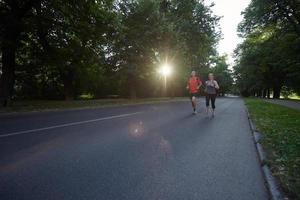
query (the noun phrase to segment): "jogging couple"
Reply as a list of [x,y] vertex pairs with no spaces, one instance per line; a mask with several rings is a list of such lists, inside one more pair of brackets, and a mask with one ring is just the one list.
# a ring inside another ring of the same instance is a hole
[[[219,89],[219,86],[216,80],[214,80],[214,75],[211,73],[208,74],[208,79],[204,84],[206,99],[206,112],[208,115],[210,110],[209,106],[211,101],[211,105],[212,109],[211,111],[212,113],[212,117],[214,117],[215,111],[215,102],[217,94],[217,90]],[[202,86],[202,82],[199,77],[196,76],[196,72],[194,71],[192,71],[190,78],[189,78],[187,83],[187,87],[186,87],[189,92],[192,105],[194,113],[195,114],[197,113],[196,106],[196,99],[199,93],[200,87]]]

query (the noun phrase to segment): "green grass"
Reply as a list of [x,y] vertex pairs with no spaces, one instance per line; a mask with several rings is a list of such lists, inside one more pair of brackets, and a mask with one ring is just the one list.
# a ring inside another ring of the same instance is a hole
[[0,107],[0,113],[17,112],[37,111],[50,110],[75,109],[73,108],[88,108],[105,107],[109,106],[128,105],[135,104],[152,103],[156,103],[170,101],[176,101],[186,99],[188,98],[178,97],[176,98],[154,98],[136,99],[132,100],[128,99],[109,99],[87,100],[82,100],[66,101],[44,100],[29,100],[17,101],[13,101],[10,106],[6,107],[7,108]]
[[267,164],[270,166],[274,176],[278,179],[281,184],[284,191],[293,199],[300,199],[300,111],[299,111],[282,106],[273,104],[257,99],[247,98],[245,101],[250,113],[250,115],[258,130],[263,134],[263,138],[261,142],[268,156]]

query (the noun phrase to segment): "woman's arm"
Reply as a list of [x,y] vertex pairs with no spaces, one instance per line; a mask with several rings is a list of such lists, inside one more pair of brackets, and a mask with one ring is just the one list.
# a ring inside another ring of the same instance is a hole
[[214,81],[215,88],[218,89],[219,89],[219,85],[218,85],[217,81]]

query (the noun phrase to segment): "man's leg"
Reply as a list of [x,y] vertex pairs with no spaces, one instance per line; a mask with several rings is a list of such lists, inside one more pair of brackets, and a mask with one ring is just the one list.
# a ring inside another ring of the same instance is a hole
[[196,113],[196,97],[194,96],[192,96],[192,105],[194,113],[195,115]]

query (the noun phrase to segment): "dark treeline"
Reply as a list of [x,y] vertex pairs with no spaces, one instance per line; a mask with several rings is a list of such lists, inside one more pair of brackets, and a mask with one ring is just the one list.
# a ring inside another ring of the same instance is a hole
[[237,85],[243,95],[247,96],[252,95],[270,98],[272,92],[274,98],[279,98],[280,94],[286,96],[293,92],[300,94],[300,0],[252,0],[250,4],[243,14],[245,19],[239,24],[239,31],[245,40],[236,50],[237,65],[235,66],[235,70],[237,81]]
[[224,86],[221,92],[226,92],[231,84],[231,78],[224,57],[218,57],[216,53],[216,45],[220,37],[220,33],[218,24],[219,18],[212,13],[211,6],[205,6],[202,1],[192,0],[114,0],[91,1],[87,0],[0,0],[1,63],[0,96],[2,104],[6,105],[8,100],[13,98],[26,99],[64,99],[69,100],[78,98],[81,94],[89,94],[95,98],[105,97],[109,95],[116,95],[124,97],[149,97],[161,95],[162,81],[157,71],[159,67],[166,62],[173,66],[173,73],[168,79],[168,95],[180,96],[184,94],[186,78],[192,69],[196,70],[201,73],[202,79],[210,71],[216,72]]

